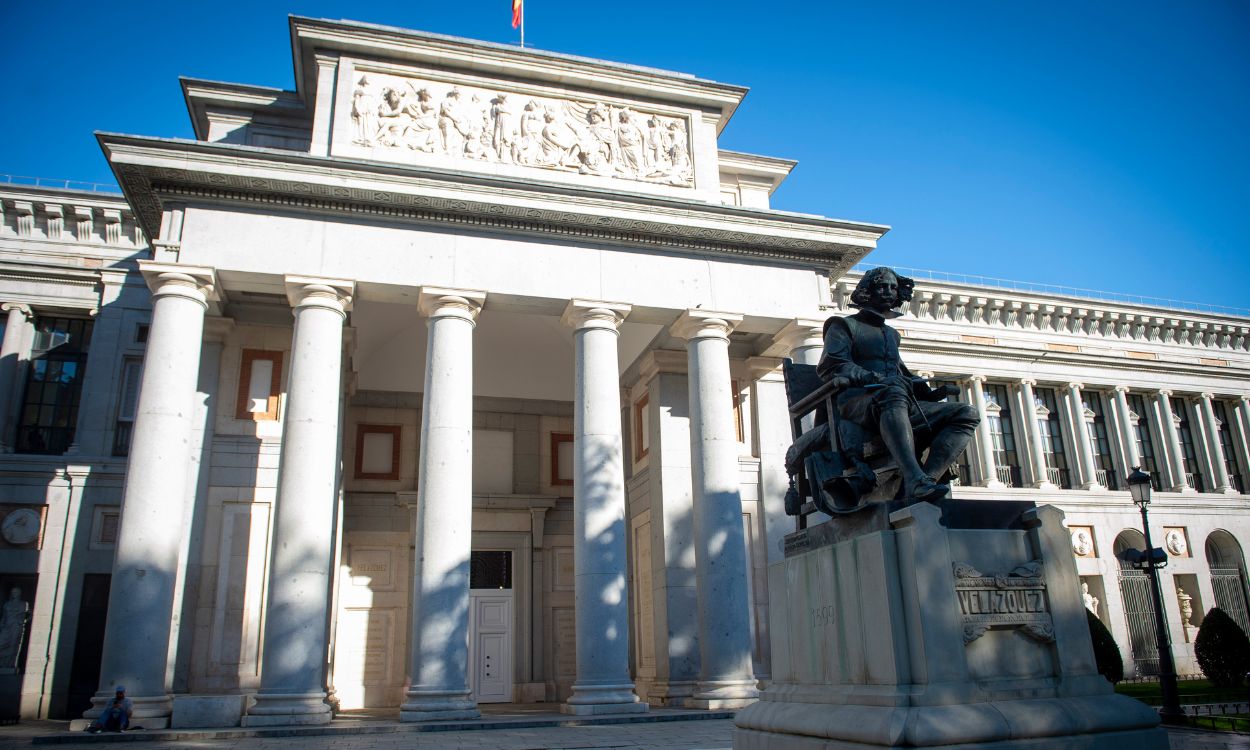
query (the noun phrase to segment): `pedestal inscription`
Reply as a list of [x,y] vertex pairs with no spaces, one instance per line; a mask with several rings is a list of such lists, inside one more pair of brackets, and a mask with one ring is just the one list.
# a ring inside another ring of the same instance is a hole
[[967,563],[956,563],[954,567],[955,587],[962,618],[964,643],[968,644],[980,637],[992,627],[1016,628],[1037,641],[1047,643],[1054,641],[1054,630],[1046,595],[1046,588],[1041,576],[1041,561],[1034,561],[1005,575],[985,576]]

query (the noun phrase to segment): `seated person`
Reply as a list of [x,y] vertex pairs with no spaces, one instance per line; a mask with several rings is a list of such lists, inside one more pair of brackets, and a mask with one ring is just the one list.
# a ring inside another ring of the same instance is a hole
[[122,732],[129,728],[130,719],[133,713],[133,702],[125,696],[125,686],[118,685],[115,690],[115,694],[99,717],[87,727],[87,732],[96,733],[101,731]]
[[[931,388],[925,380],[911,375],[899,356],[900,334],[884,322],[901,314],[894,310],[911,297],[914,281],[883,267],[866,272],[850,298],[859,311],[848,317],[830,317],[825,324],[823,354],[816,371],[825,381],[842,376],[850,385],[837,395],[836,406],[840,418],[858,425],[867,437],[879,435],[899,467],[903,480],[902,496],[917,501],[938,501],[948,494],[950,486],[937,482],[966,447],[979,422],[979,415],[971,405],[941,401],[951,393],[949,385]],[[922,466],[916,455],[915,430],[927,430],[928,454]]]

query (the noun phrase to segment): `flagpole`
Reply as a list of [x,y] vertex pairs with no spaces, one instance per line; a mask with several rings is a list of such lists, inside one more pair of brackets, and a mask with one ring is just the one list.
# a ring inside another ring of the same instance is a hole
[[524,0],[522,0],[520,26],[520,47],[524,49],[525,43],[524,39],[525,37],[525,9]]

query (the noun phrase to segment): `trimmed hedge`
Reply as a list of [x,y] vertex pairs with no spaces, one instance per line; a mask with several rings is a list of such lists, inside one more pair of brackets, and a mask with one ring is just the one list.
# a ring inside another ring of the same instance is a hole
[[1087,609],[1085,609],[1096,661],[1097,671],[1114,685],[1123,679],[1123,661],[1118,647],[1112,635],[1100,619]]
[[1194,643],[1195,655],[1202,671],[1215,685],[1222,687],[1235,687],[1241,685],[1246,672],[1250,669],[1250,641],[1235,621],[1219,608],[1215,607],[1206,614]]

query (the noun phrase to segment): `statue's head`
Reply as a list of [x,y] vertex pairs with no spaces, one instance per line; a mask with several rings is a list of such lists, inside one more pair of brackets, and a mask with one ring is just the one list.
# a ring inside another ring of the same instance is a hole
[[894,309],[913,298],[914,280],[900,275],[886,267],[877,267],[866,272],[857,285],[851,296],[851,305],[881,312]]

